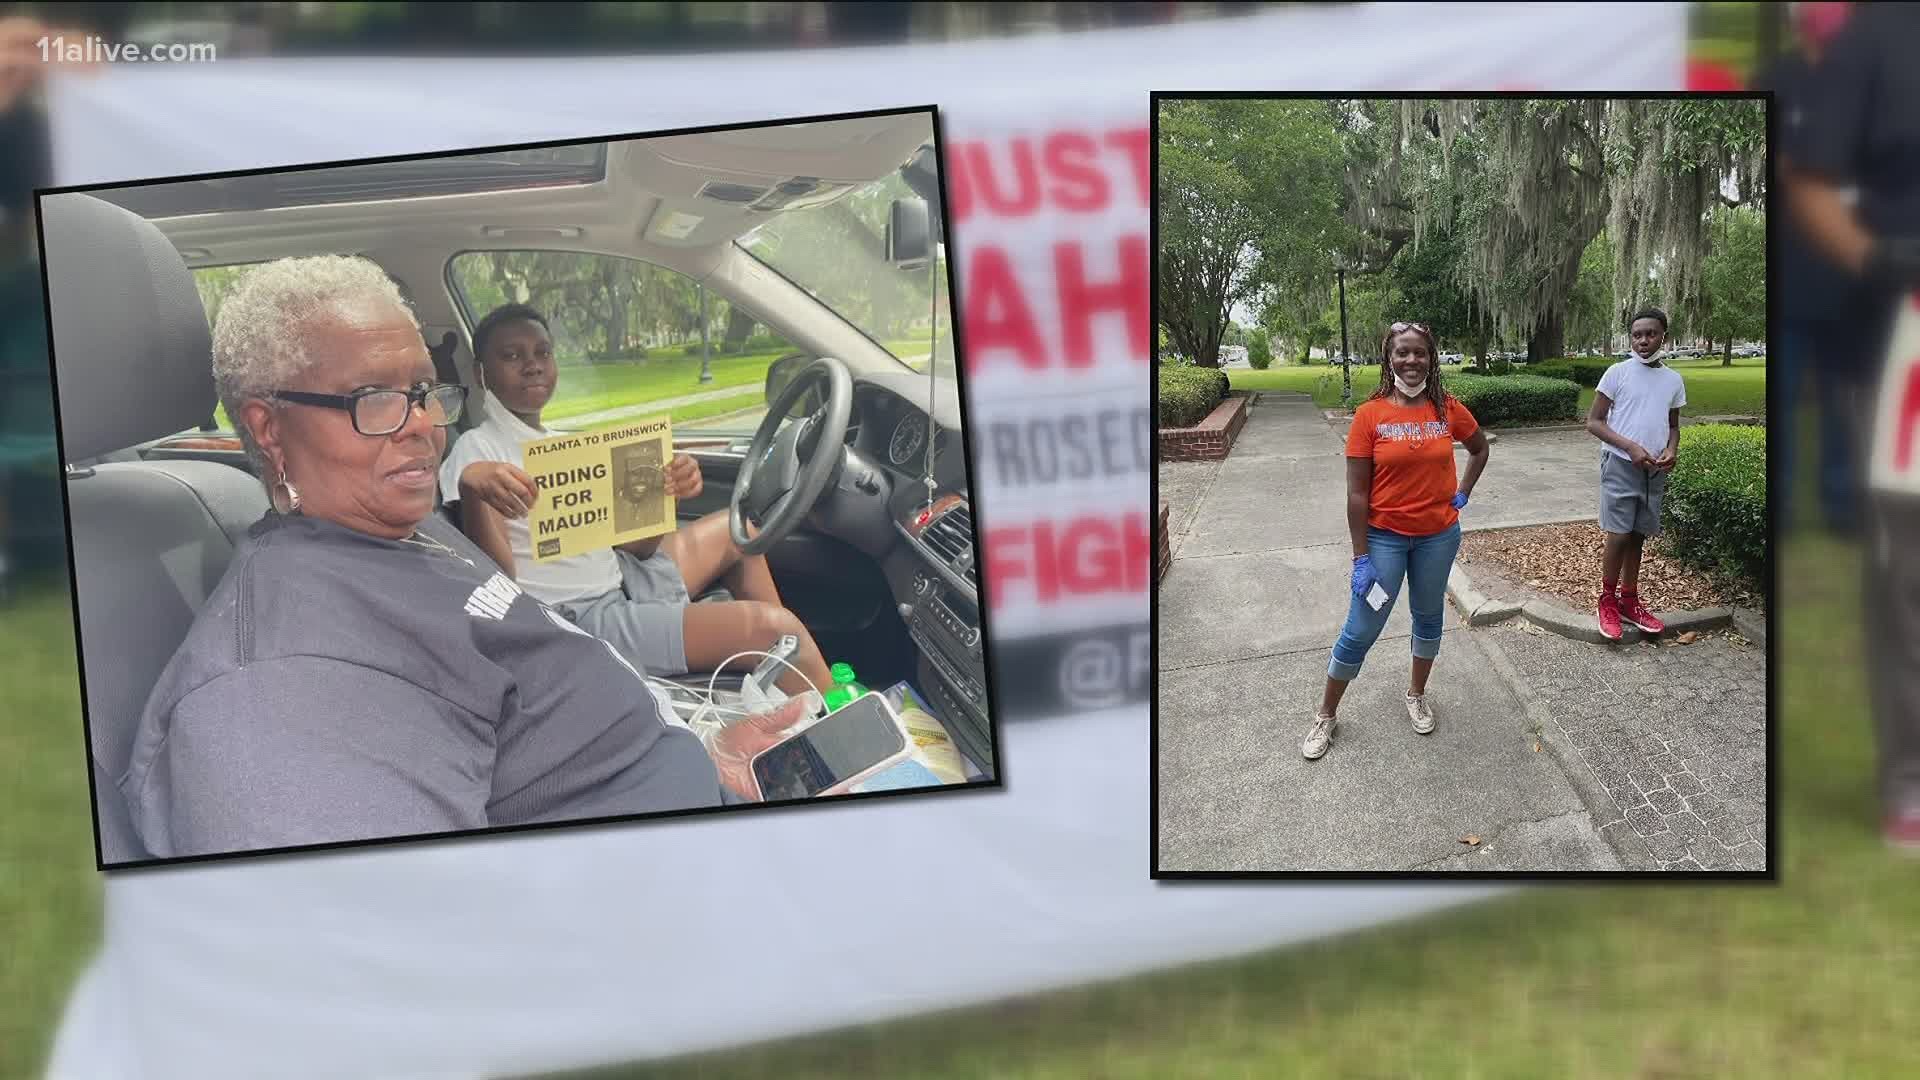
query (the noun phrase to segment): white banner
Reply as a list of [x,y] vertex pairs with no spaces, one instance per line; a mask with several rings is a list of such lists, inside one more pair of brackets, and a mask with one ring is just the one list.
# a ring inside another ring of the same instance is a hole
[[[1001,718],[1006,790],[142,872],[108,879],[105,947],[69,1010],[52,1073],[62,1078],[495,1074],[682,1053],[995,998],[1306,938],[1485,894],[1456,887],[1159,887],[1149,880],[1148,709],[1139,691],[1121,709]],[[942,106],[976,433],[1035,419],[1037,394],[1096,426],[1108,399],[1149,401],[1146,139],[1149,89],[1677,89],[1682,85],[1686,5],[1495,4],[1295,9],[1173,26],[939,45],[621,59],[247,60],[62,76],[50,90],[59,183],[76,184],[918,104]],[[1081,486],[1028,460],[1024,477],[976,439],[975,486],[994,531],[986,577],[1007,576],[993,612],[997,654],[1065,626],[1147,624],[1147,553],[1128,544],[1133,515],[1148,514],[1144,473]],[[1087,661],[1059,634],[1060,700],[1089,703]],[[1101,685],[1136,686],[1116,642]]]
[[1901,299],[1887,355],[1877,403],[1869,481],[1871,489],[1904,495],[1920,495],[1920,291]]

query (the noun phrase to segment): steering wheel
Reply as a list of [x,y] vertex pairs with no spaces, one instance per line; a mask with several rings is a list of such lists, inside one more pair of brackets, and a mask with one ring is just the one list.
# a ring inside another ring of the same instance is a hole
[[[842,459],[842,446],[852,407],[852,376],[844,361],[821,356],[801,370],[771,405],[753,437],[732,492],[729,509],[730,539],[746,556],[764,554],[800,524],[822,496]],[[818,381],[826,380],[828,392],[825,404],[797,422],[781,427],[796,402]],[[756,536],[747,533],[749,519],[759,528]]]

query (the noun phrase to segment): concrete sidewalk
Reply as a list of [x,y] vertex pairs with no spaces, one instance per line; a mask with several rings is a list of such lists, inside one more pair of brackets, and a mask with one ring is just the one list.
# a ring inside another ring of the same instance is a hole
[[[1442,650],[1429,689],[1439,725],[1431,736],[1415,735],[1403,707],[1411,621],[1402,599],[1343,704],[1336,743],[1321,761],[1303,761],[1298,748],[1318,704],[1330,650],[1347,611],[1350,550],[1345,536],[1343,436],[1305,396],[1264,393],[1225,463],[1163,463],[1160,494],[1173,502],[1173,562],[1158,592],[1158,856],[1167,870],[1583,870],[1623,868],[1615,849],[1601,833],[1619,814],[1590,777],[1577,784],[1559,762],[1577,759],[1561,729],[1530,708],[1515,667],[1489,635],[1468,632],[1449,607]],[[1584,516],[1591,511],[1592,442],[1523,435],[1533,448],[1517,455],[1503,437],[1464,524],[1526,524]]]

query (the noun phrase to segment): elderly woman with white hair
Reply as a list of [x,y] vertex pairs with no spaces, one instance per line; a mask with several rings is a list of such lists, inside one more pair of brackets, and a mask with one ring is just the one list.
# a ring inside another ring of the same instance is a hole
[[802,699],[728,728],[710,747],[666,713],[637,672],[610,647],[524,593],[477,547],[435,515],[437,470],[465,388],[438,383],[417,323],[392,280],[367,259],[326,256],[278,260],[251,270],[221,308],[213,337],[213,367],[220,398],[268,488],[273,507],[252,529],[149,698],[121,787],[144,846],[159,858],[669,811],[757,798],[746,759],[806,715]]

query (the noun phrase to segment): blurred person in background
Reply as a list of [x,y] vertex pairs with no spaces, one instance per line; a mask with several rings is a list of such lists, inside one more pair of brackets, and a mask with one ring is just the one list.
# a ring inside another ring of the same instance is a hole
[[[1789,433],[1804,391],[1811,392],[1817,409],[1819,501],[1827,527],[1845,536],[1858,535],[1861,509],[1861,426],[1855,419],[1876,360],[1859,331],[1860,323],[1848,309],[1857,282],[1816,245],[1796,221],[1790,221],[1781,241],[1784,253],[1773,292],[1780,315],[1780,341],[1774,344],[1768,363],[1777,372]],[[1853,4],[1833,1],[1793,5],[1799,47],[1778,58],[1756,81],[1756,89],[1773,90],[1783,142],[1777,157],[1781,174],[1786,177],[1795,165],[1797,143],[1808,135],[1813,109],[1811,95],[1827,46],[1844,25]],[[1777,519],[1791,525],[1798,440],[1789,436],[1776,442],[1784,483],[1774,496]]]
[[[1920,287],[1920,108],[1920,68],[1912,58],[1920,42],[1920,8],[1902,4],[1860,5],[1830,43],[1810,85],[1803,133],[1790,144],[1794,164],[1787,173],[1792,208],[1811,241],[1852,276],[1857,286],[1842,310],[1853,325],[1863,328],[1860,343],[1877,379],[1902,297]],[[1864,584],[1870,686],[1879,742],[1879,777],[1885,839],[1898,850],[1920,854],[1920,567],[1906,554],[1920,536],[1920,500],[1876,491],[1869,500]]]
[[[46,346],[43,296],[34,256],[33,191],[52,182],[46,119],[37,89],[44,69],[35,42],[47,32],[38,20],[0,16],[0,603],[6,602],[20,557],[14,495],[51,487],[55,471],[51,388]],[[28,499],[32,505],[52,500]]]

